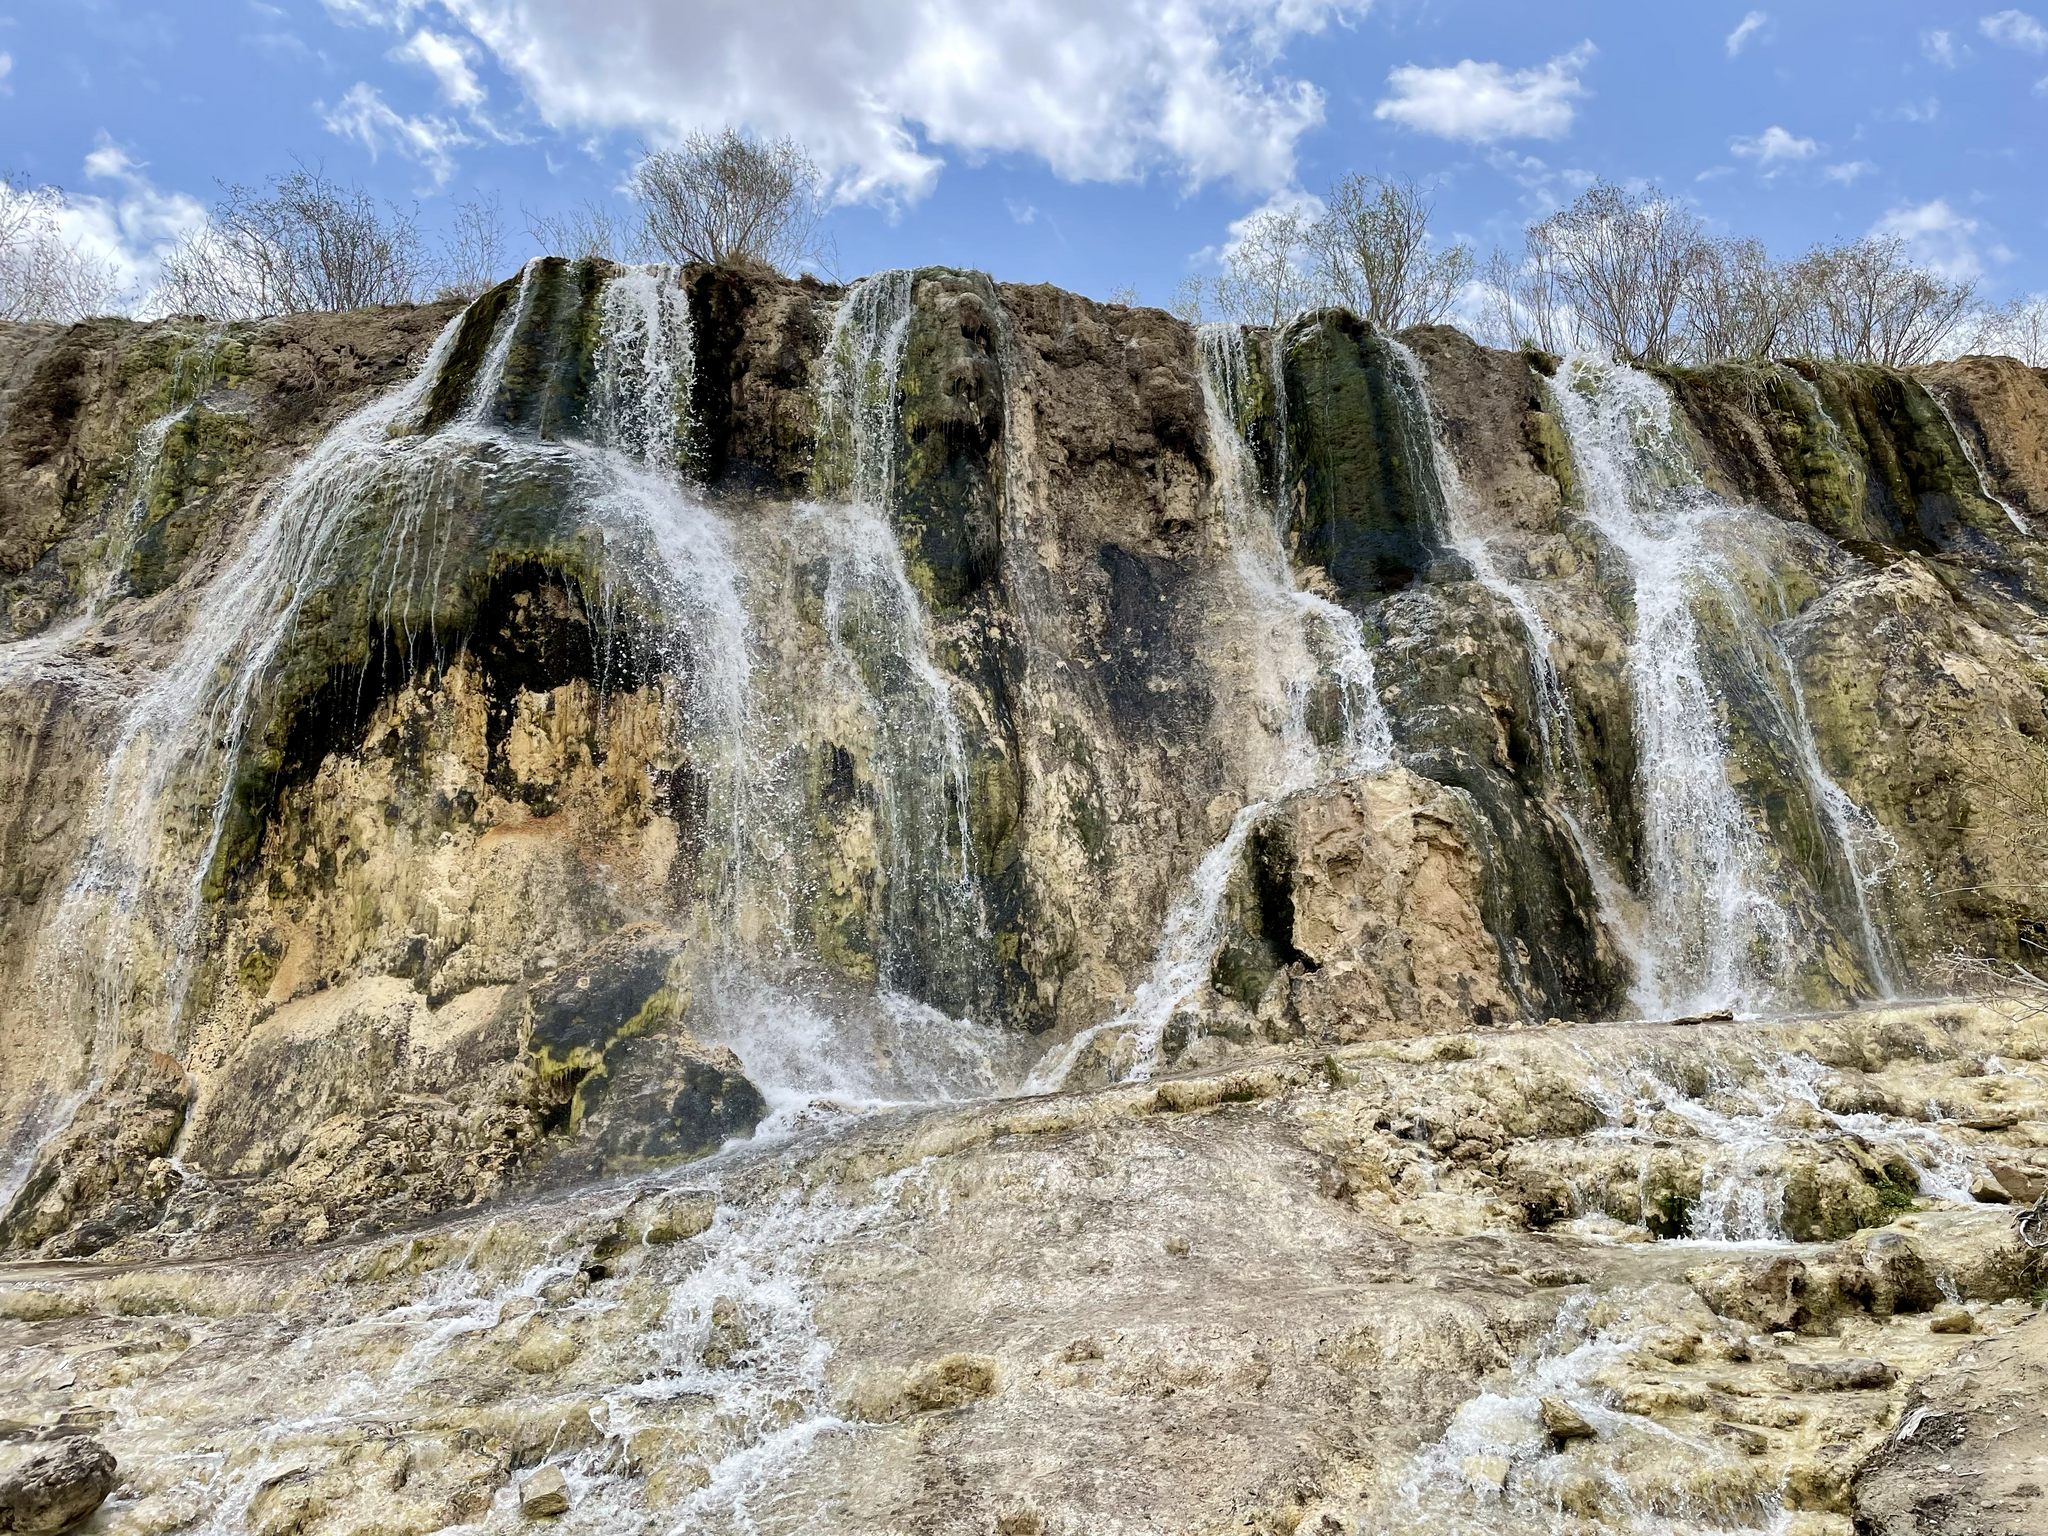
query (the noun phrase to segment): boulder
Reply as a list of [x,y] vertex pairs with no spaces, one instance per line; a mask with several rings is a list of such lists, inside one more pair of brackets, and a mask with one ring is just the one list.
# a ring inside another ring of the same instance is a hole
[[0,1531],[38,1536],[65,1531],[78,1524],[98,1508],[116,1483],[117,1462],[113,1455],[95,1440],[81,1437],[65,1440],[37,1453],[0,1482]]

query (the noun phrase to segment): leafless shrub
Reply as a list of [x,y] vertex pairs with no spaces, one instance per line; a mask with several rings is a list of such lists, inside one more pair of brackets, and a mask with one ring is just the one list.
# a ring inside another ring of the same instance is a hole
[[154,307],[163,312],[199,313],[221,320],[309,310],[337,310],[416,301],[426,270],[414,216],[390,204],[381,205],[360,187],[335,183],[316,170],[301,170],[271,179],[262,189],[230,185],[203,227],[173,248],[165,260]]
[[1208,297],[1224,318],[1247,324],[1281,326],[1296,313],[1323,301],[1327,294],[1314,269],[1314,223],[1298,211],[1266,209],[1246,220],[1238,242],[1225,254],[1225,272],[1214,280]]
[[2006,306],[1981,311],[1970,345],[1974,351],[2013,357],[2033,368],[2048,367],[2048,294],[2036,294],[2011,300]]
[[795,139],[757,140],[728,127],[717,134],[694,132],[678,148],[648,153],[635,172],[634,186],[643,208],[643,243],[672,262],[723,265],[764,264],[782,271],[794,268],[815,255],[815,235],[821,212],[819,170]]
[[1702,362],[1726,358],[1768,358],[1782,352],[1798,323],[1805,294],[1790,269],[1772,260],[1760,241],[1732,240],[1701,240],[1690,270],[1686,296],[1686,357]]
[[1206,320],[1206,299],[1208,284],[1200,275],[1185,278],[1177,285],[1168,307],[1170,312],[1189,325],[1200,325]]
[[507,258],[507,243],[499,201],[494,194],[466,200],[455,205],[446,231],[442,235],[443,260],[438,299],[473,300],[503,276]]
[[1320,283],[1327,296],[1387,332],[1442,320],[1473,273],[1473,255],[1462,245],[1432,251],[1427,230],[1433,208],[1413,180],[1394,181],[1353,173],[1338,183],[1329,195],[1325,214],[1306,232]]
[[612,209],[594,200],[586,200],[572,208],[552,215],[525,211],[527,232],[544,254],[561,256],[574,260],[594,257],[623,262],[635,254],[635,238],[626,220]]
[[1579,344],[1575,318],[1562,302],[1545,251],[1534,250],[1520,263],[1498,249],[1492,253],[1480,284],[1482,339],[1502,348],[1534,347],[1552,353],[1565,353]]
[[1617,358],[1637,364],[1671,361],[1681,347],[1685,300],[1704,239],[1697,221],[1687,210],[1654,188],[1636,192],[1602,181],[1588,189],[1570,205],[1528,231],[1528,245],[1581,328]]
[[63,192],[55,186],[26,187],[0,180],[0,319],[72,321],[114,310],[119,303],[122,285],[115,267],[75,242],[64,239],[60,220],[66,205]]
[[2017,1005],[2019,1018],[2028,1019],[2048,1016],[2048,951],[2032,962],[1997,959],[1955,950],[1938,958],[1937,973],[1952,990],[1967,994],[2002,996]]
[[1799,294],[1790,340],[1794,351],[1802,355],[1903,366],[1930,361],[1963,329],[1974,311],[1974,284],[1948,281],[1914,265],[1903,240],[1885,237],[1869,237],[1850,243],[1814,249],[1790,271]]
[[1105,302],[1112,306],[1137,307],[1142,301],[1135,285],[1126,283],[1112,290]]

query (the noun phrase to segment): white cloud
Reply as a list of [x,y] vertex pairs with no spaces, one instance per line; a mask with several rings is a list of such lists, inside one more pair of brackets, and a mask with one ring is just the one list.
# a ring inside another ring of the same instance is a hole
[[1755,160],[1760,170],[1770,174],[1774,167],[1786,162],[1796,163],[1813,158],[1820,152],[1820,146],[1814,139],[1797,137],[1780,126],[1774,125],[1753,138],[1739,137],[1730,141],[1730,152],[1738,158]]
[[[1323,93],[1281,70],[1281,54],[1292,41],[1367,9],[1370,0],[923,0],[909,13],[900,0],[747,0],[744,4],[686,5],[670,0],[441,0],[434,36],[471,43],[517,81],[539,116],[556,130],[578,134],[632,133],[657,144],[728,124],[799,139],[832,177],[841,198],[890,202],[925,195],[948,157],[1034,156],[1065,179],[1121,181],[1163,171],[1193,185],[1222,180],[1263,191],[1292,182],[1297,139],[1323,120]],[[336,19],[408,32],[424,7],[413,0],[324,0]]]
[[1952,34],[1945,30],[1931,30],[1920,33],[1920,44],[1922,53],[1929,61],[1947,68],[1954,68],[1957,63],[1957,54]]
[[1728,36],[1725,41],[1727,55],[1732,58],[1740,54],[1752,37],[1766,26],[1769,18],[1766,12],[1753,10],[1746,14],[1742,20]]
[[138,296],[154,285],[162,257],[174,242],[204,222],[207,209],[189,194],[161,191],[145,173],[147,168],[103,133],[82,166],[89,182],[115,184],[119,189],[109,196],[68,192],[58,224],[66,240],[111,264],[124,288]]
[[1908,102],[1895,109],[1892,115],[1905,122],[1918,124],[1935,122],[1939,117],[1940,105],[1938,98],[1931,96],[1918,103]]
[[1838,182],[1844,185],[1851,185],[1862,176],[1877,170],[1876,164],[1867,160],[1857,160],[1833,165],[1824,168],[1822,174],[1826,179]]
[[444,185],[456,168],[451,150],[476,142],[458,126],[438,117],[405,117],[387,104],[375,88],[361,81],[351,88],[336,108],[323,112],[323,122],[332,133],[361,142],[374,159],[387,148],[421,165],[430,174],[436,187]]
[[1981,222],[1954,210],[1944,199],[1938,198],[1918,206],[1901,205],[1888,211],[1870,230],[1873,235],[1901,239],[1916,262],[1948,280],[1975,279],[1983,274],[1983,263],[1975,244]]
[[2016,9],[2009,9],[1980,19],[1979,28],[1983,35],[2000,45],[2038,53],[2048,52],[2048,28],[2031,15]]
[[1574,100],[1587,94],[1577,77],[1596,52],[1592,44],[1587,42],[1537,68],[1510,72],[1497,63],[1478,63],[1468,59],[1448,68],[1398,67],[1387,78],[1394,94],[1376,103],[1374,117],[1449,139],[1486,143],[1508,138],[1561,138],[1569,132],[1574,118]]
[[471,65],[469,48],[465,41],[421,28],[391,55],[395,60],[421,65],[434,75],[443,98],[457,108],[472,109],[484,103],[486,94]]
[[11,86],[6,84],[7,77],[11,74],[12,62],[11,55],[5,52],[0,52],[0,95],[11,94]]

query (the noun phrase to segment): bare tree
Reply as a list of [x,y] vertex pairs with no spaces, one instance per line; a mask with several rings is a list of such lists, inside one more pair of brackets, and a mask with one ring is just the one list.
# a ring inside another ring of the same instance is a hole
[[1394,181],[1353,173],[1338,183],[1327,198],[1327,211],[1308,233],[1320,280],[1332,298],[1385,332],[1442,320],[1473,273],[1473,255],[1462,245],[1431,251],[1427,226],[1433,209],[1413,180]]
[[1732,240],[1701,241],[1686,291],[1686,355],[1694,361],[1709,362],[1725,358],[1769,358],[1785,349],[1798,328],[1805,292],[1792,271],[1771,259],[1760,241]]
[[1800,354],[1904,367],[1931,360],[1962,330],[1974,311],[1975,294],[1972,282],[1951,282],[1912,264],[1904,242],[1892,237],[1866,237],[1855,242],[1813,250],[1791,270],[1800,298],[1790,343]]
[[591,198],[565,211],[546,215],[525,210],[527,233],[545,254],[577,259],[598,258],[622,262],[634,254],[635,239],[625,219],[614,210]]
[[1982,312],[1971,345],[1977,351],[2010,356],[2034,368],[2048,367],[2048,294],[2035,294],[2010,301],[2007,305]]
[[0,182],[0,319],[73,321],[116,309],[123,287],[112,263],[63,237],[61,218],[66,206],[63,192],[55,186],[22,187],[9,180]]
[[1214,280],[1210,296],[1222,316],[1241,323],[1280,326],[1302,309],[1322,301],[1324,291],[1313,269],[1312,222],[1299,212],[1268,209],[1256,213],[1244,223],[1238,242],[1225,254],[1225,273]]
[[1482,282],[1484,339],[1503,348],[1535,347],[1551,353],[1564,353],[1578,345],[1575,317],[1561,300],[1550,269],[1547,252],[1533,249],[1520,263],[1498,248],[1491,255]]
[[222,320],[310,310],[342,310],[372,305],[414,302],[423,284],[425,263],[414,216],[390,204],[380,205],[363,189],[330,181],[320,171],[303,169],[273,178],[261,189],[230,185],[203,227],[174,248],[166,259],[154,306],[161,311],[201,313]]
[[1570,306],[1580,327],[1618,358],[1636,365],[1671,361],[1679,348],[1686,296],[1704,241],[1697,221],[1688,211],[1653,188],[1636,193],[1602,180],[1527,233],[1531,252],[1544,263],[1562,301]]
[[765,264],[783,271],[815,256],[815,233],[822,214],[819,171],[805,150],[792,138],[761,141],[729,128],[716,133],[693,132],[680,147],[648,153],[634,173],[634,189],[643,206],[643,242],[673,262],[721,265]]
[[1201,276],[1188,276],[1177,285],[1168,307],[1170,312],[1189,325],[1201,325],[1206,319],[1207,282]]
[[448,227],[441,237],[443,252],[441,285],[436,298],[471,300],[495,284],[503,273],[507,257],[507,242],[498,197],[493,195],[474,197],[454,205]]

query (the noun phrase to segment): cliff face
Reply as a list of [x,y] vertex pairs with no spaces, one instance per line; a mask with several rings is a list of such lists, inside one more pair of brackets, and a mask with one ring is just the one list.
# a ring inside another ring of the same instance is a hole
[[2048,742],[2048,383],[2007,361],[1974,358],[1919,374],[1772,364],[1650,376],[1481,348],[1448,329],[1385,338],[1332,311],[1269,333],[1196,333],[1165,315],[942,270],[882,275],[846,292],[754,274],[638,271],[546,260],[467,309],[365,312],[208,329],[192,321],[0,330],[0,1109],[10,1136],[5,1243],[40,1253],[194,1251],[251,1222],[267,1244],[371,1230],[518,1185],[687,1157],[821,1094],[851,1101],[985,1093],[1024,1074],[1102,1081],[1272,1043],[1347,1041],[1565,1019],[1826,1006],[1935,989],[1949,948],[2012,956],[2038,933]]
[[[1948,951],[2021,958],[2043,941],[2048,801],[2048,380],[1999,358],[1906,372],[1773,363],[1661,374],[1482,348],[1444,328],[1386,337],[1335,311],[1244,332],[943,270],[881,274],[845,291],[758,275],[543,261],[469,306],[266,321],[0,328],[0,1344],[9,1380],[0,1510],[103,1507],[88,1528],[122,1533],[617,1530],[1263,1533],[1940,1530],[1956,1424],[2008,1413],[2041,1368],[2041,1264],[2007,1209],[2048,1189],[2042,1019],[2010,1001],[1941,999]],[[2040,1491],[1994,1446],[1972,1498],[2026,1516]]]

